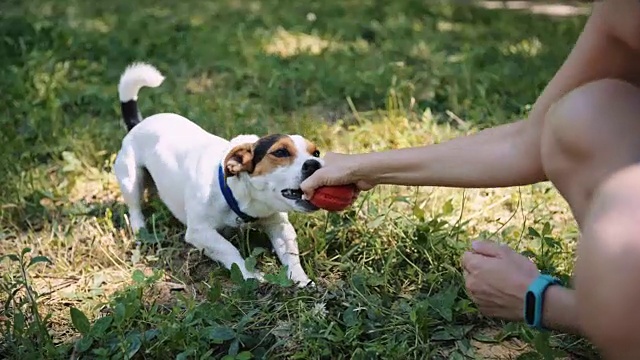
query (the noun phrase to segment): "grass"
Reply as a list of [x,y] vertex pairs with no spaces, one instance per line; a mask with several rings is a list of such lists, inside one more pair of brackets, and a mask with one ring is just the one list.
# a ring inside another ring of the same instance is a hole
[[458,260],[473,238],[488,236],[529,252],[541,269],[570,278],[577,230],[565,203],[548,183],[501,189],[413,188],[382,186],[364,194],[348,212],[291,216],[299,235],[303,266],[319,286],[317,290],[292,288],[264,237],[253,232],[238,235],[233,241],[270,276],[267,284],[244,281],[183,243],[184,230],[157,200],[148,205],[150,231],[135,238],[127,229],[125,212],[111,167],[123,133],[115,85],[122,70],[131,61],[146,60],[159,67],[167,79],[160,89],[141,91],[142,114],[164,111],[180,112],[212,132],[228,137],[243,132],[299,132],[312,139],[325,151],[362,152],[439,142],[521,117],[570,50],[585,17],[554,18],[509,10],[490,10],[451,2],[349,0],[316,2],[228,0],[209,1],[119,0],[92,3],[78,0],[5,0],[0,7],[0,108],[2,112],[0,138],[0,254],[6,255],[0,263],[0,357],[8,359],[139,359],[272,358],[305,359],[353,358],[506,359],[598,358],[586,341],[562,334],[534,332],[521,325],[483,318],[466,296]]

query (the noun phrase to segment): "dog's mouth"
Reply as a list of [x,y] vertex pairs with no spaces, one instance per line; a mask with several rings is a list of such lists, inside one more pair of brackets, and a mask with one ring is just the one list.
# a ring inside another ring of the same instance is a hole
[[304,194],[301,189],[285,189],[281,191],[282,196],[286,198],[286,199],[295,200],[302,200],[303,194]]
[[316,205],[312,204],[304,195],[301,189],[285,189],[280,192],[284,198],[295,201],[296,209],[298,211],[307,212],[311,212],[315,211],[319,209]]

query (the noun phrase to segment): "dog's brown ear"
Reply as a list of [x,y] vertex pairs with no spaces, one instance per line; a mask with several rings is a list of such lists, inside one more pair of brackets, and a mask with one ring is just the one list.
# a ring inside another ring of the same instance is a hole
[[253,157],[253,149],[252,144],[246,143],[234,147],[228,154],[225,159],[225,175],[229,177],[234,176],[244,171],[247,172],[253,172],[253,165],[252,161]]

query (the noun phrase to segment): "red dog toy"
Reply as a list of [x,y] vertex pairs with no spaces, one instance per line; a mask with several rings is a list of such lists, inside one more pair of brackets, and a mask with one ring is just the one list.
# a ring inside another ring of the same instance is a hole
[[330,186],[326,186],[316,189],[313,196],[309,201],[314,205],[325,210],[334,212],[341,211],[351,206],[355,198],[356,191],[357,189],[355,185],[351,184],[352,185]]

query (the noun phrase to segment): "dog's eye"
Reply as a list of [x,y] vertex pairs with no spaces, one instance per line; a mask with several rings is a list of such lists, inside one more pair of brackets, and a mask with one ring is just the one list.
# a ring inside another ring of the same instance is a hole
[[320,157],[320,152],[319,150],[315,150],[312,155],[315,157]]
[[290,155],[289,151],[285,148],[281,148],[277,150],[276,150],[271,153],[273,156],[281,158],[284,157],[289,157]]

